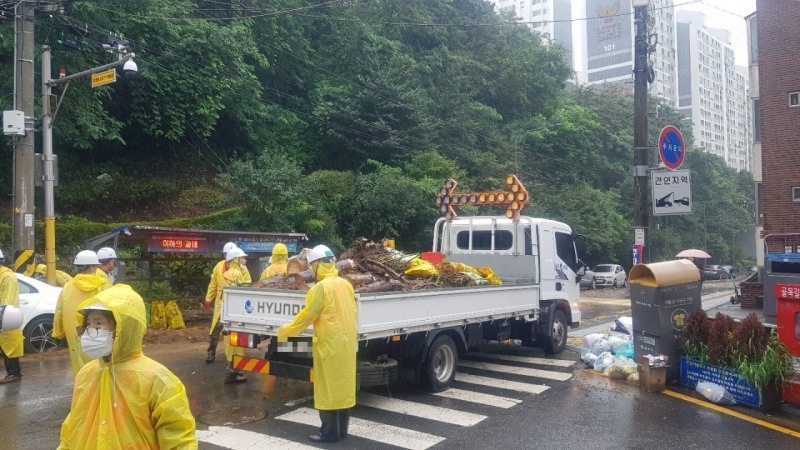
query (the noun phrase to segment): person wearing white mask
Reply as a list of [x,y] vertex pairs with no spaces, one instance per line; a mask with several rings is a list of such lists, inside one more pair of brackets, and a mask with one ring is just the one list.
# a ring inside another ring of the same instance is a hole
[[196,427],[184,385],[170,370],[142,353],[142,343],[146,328],[146,314],[143,300],[129,285],[118,284],[86,300],[78,306],[85,319],[80,333],[82,350],[92,361],[83,366],[75,378],[70,412],[62,424],[59,449],[92,448],[166,448],[197,449]]

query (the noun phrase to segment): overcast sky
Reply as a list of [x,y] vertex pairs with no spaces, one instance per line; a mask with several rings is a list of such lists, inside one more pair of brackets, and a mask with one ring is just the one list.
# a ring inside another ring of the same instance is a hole
[[744,17],[756,11],[756,0],[703,0],[699,3],[695,0],[674,0],[675,10],[690,10],[703,12],[707,18],[707,26],[729,30],[731,34],[732,44],[734,48],[737,65],[748,66],[746,37],[747,31]]

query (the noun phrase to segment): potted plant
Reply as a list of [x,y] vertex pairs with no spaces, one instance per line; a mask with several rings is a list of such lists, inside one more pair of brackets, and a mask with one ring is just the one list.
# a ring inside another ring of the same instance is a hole
[[[718,313],[712,322],[703,310],[698,310],[689,315],[681,340],[686,362],[689,368],[682,371],[682,383],[690,386],[698,381],[713,381],[726,386],[738,402],[754,406],[759,406],[765,411],[773,411],[780,407],[780,393],[793,371],[792,358],[788,348],[779,340],[776,331],[768,332],[755,314],[751,314],[738,324],[731,317]],[[688,381],[684,380],[684,373],[691,373],[687,377]],[[748,392],[755,390],[758,396]],[[742,386],[743,382],[750,386]]]

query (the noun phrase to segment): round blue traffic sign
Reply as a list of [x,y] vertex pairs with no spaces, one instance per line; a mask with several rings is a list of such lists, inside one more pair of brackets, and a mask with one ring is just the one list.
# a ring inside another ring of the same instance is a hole
[[684,139],[679,129],[673,126],[669,125],[662,129],[658,141],[660,158],[666,167],[672,170],[677,170],[684,161],[686,152]]

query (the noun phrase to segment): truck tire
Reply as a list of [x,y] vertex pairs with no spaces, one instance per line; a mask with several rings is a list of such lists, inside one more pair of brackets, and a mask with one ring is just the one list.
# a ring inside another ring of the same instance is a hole
[[554,310],[550,323],[548,335],[542,335],[538,336],[538,341],[539,340],[545,353],[553,355],[561,353],[565,349],[567,340],[567,323],[564,313],[560,310]]
[[388,359],[380,361],[359,361],[358,366],[358,371],[360,378],[360,383],[362,387],[373,386],[384,386],[396,382],[399,375],[399,368],[398,361],[393,359]]
[[440,392],[446,390],[455,377],[456,369],[458,361],[458,352],[454,342],[450,336],[442,334],[435,339],[431,345],[428,352],[428,356],[422,367],[422,380],[431,392]]

